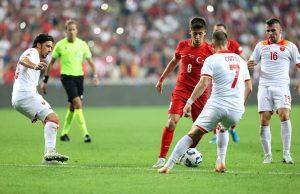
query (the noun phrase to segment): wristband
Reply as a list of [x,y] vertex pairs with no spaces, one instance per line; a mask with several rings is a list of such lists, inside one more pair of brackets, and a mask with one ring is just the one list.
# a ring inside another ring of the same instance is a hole
[[191,105],[192,105],[194,101],[190,98],[189,98],[186,103],[190,104]]
[[48,82],[48,78],[50,77],[45,75],[43,78],[43,82],[46,83]]

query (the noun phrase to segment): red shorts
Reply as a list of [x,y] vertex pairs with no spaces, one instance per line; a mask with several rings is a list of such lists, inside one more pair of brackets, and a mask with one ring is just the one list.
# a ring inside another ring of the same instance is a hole
[[[187,93],[184,94],[186,95],[181,95],[181,94],[177,92],[173,92],[171,95],[171,100],[168,113],[171,114],[177,114],[181,116],[183,115],[183,109],[185,105],[188,98],[183,96],[187,96]],[[192,106],[192,110],[191,115],[192,113],[192,118],[193,122],[195,121],[205,105],[208,98],[208,96],[204,94],[205,95],[200,96],[193,104]],[[189,91],[188,93],[190,93]]]

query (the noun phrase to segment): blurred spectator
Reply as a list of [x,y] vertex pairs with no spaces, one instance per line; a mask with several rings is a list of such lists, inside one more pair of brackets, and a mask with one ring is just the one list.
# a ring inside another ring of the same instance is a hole
[[[300,5],[300,0],[291,0],[283,1],[279,0],[267,1],[258,0],[222,1],[209,1],[213,7],[213,11],[209,13],[206,1],[194,0],[118,0],[114,1],[96,0],[68,0],[64,1],[28,0],[0,0],[0,76],[0,83],[13,83],[12,75],[20,52],[32,44],[32,37],[40,33],[48,33],[54,36],[57,41],[64,36],[64,22],[70,18],[77,20],[81,25],[80,37],[87,41],[92,51],[99,74],[102,78],[116,80],[132,78],[144,79],[155,78],[159,75],[166,65],[166,61],[170,61],[172,52],[175,48],[178,40],[189,37],[188,31],[186,31],[189,19],[194,16],[202,16],[206,18],[210,29],[217,23],[225,23],[228,27],[231,38],[238,40],[242,46],[247,57],[251,54],[253,48],[257,42],[263,38],[264,21],[274,16],[281,20],[286,33],[284,37],[300,47]],[[51,74],[58,78],[59,67],[54,67]],[[299,77],[291,67],[291,78]]]

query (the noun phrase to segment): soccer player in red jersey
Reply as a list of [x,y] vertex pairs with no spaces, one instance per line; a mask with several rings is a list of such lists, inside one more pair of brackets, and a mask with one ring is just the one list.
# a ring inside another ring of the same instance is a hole
[[[232,39],[227,38],[227,44],[228,50],[239,55],[244,59],[246,59],[245,58],[242,47],[240,45],[238,42]],[[227,34],[227,29],[226,25],[222,23],[217,23],[213,28],[213,32],[217,31],[221,31]],[[229,130],[229,132],[234,142],[239,142],[240,139],[235,129],[235,126],[231,126],[233,127]],[[214,136],[210,141],[210,143],[216,144],[216,132],[214,129]]]
[[[160,154],[157,162],[152,166],[155,168],[161,168],[165,163],[165,159],[172,141],[175,128],[183,113],[183,109],[187,100],[193,91],[200,78],[200,73],[205,59],[213,53],[211,46],[203,40],[206,34],[206,22],[204,18],[196,17],[189,21],[189,27],[191,38],[189,39],[180,41],[177,46],[174,56],[167,66],[156,85],[156,88],[158,92],[162,93],[163,82],[172,71],[177,67],[179,62],[181,61],[180,70],[175,87],[172,93],[169,109],[169,116],[162,135]],[[210,89],[207,89],[200,98],[197,99],[193,105],[191,115],[194,122],[202,110],[210,94]],[[196,147],[196,144],[191,146],[192,147]]]

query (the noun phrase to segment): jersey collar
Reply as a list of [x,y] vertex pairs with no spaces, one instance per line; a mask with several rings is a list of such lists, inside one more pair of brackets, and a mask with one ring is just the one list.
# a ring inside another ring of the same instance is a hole
[[221,50],[215,53],[233,53],[233,52],[227,49],[228,50]]
[[281,45],[283,45],[281,46],[286,45],[286,40],[285,39],[281,39],[280,41],[276,43],[271,43],[268,39],[263,42],[267,45],[276,44]]

